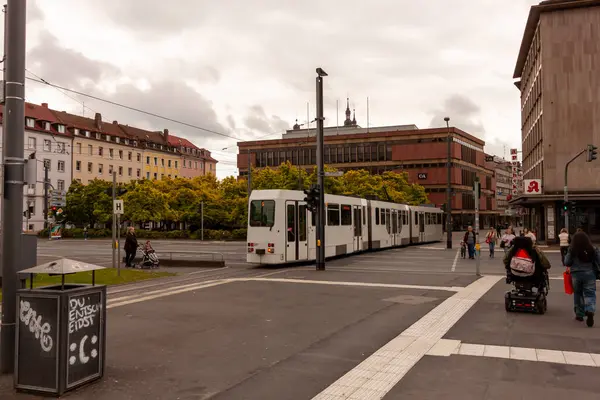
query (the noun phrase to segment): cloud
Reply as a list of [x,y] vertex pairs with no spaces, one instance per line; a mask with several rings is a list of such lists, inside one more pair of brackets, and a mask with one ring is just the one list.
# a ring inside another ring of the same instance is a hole
[[113,65],[95,60],[90,59],[81,53],[73,50],[62,47],[54,36],[45,30],[40,36],[40,40],[39,44],[30,50],[27,55],[27,65],[29,70],[49,82],[63,86],[80,87],[85,81],[98,82],[106,80],[115,80],[120,76],[121,72],[119,68]]
[[282,132],[290,128],[289,122],[284,121],[279,117],[275,115],[268,117],[261,105],[254,105],[248,110],[248,114],[244,119],[245,126],[251,131],[254,138],[277,132]]
[[28,0],[27,3],[27,23],[31,23],[39,21],[43,21],[45,16],[43,12],[38,5],[36,1]]
[[450,126],[454,126],[468,133],[482,138],[485,133],[485,129],[481,120],[481,111],[480,107],[467,97],[461,95],[455,94],[446,99],[442,108],[432,112],[433,116],[430,123],[430,127],[438,127],[443,126],[445,117],[450,117]]

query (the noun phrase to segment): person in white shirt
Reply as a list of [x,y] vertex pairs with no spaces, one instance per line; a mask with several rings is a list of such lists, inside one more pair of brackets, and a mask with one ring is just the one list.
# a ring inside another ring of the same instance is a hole
[[512,228],[508,228],[503,236],[502,236],[500,245],[504,250],[505,255],[507,254],[509,249],[511,246],[512,242],[515,237]]
[[535,246],[536,243],[536,237],[534,232],[533,231],[529,231],[523,236],[528,237],[529,237],[532,241]]
[[570,242],[570,237],[568,233],[566,228],[562,228],[559,235],[560,250],[561,254],[561,259],[564,266],[564,260],[568,250]]

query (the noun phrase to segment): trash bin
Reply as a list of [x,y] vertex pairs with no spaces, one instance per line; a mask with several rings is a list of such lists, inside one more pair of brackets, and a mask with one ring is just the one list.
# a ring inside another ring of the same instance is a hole
[[[67,259],[62,259],[21,271],[31,275],[30,288],[17,290],[16,344],[14,384],[16,390],[41,394],[60,395],[103,377],[105,365],[106,323],[106,285],[95,285],[95,271],[103,267]],[[62,284],[33,288],[34,274],[62,275]],[[65,284],[65,275],[92,271],[92,285],[82,284]]]

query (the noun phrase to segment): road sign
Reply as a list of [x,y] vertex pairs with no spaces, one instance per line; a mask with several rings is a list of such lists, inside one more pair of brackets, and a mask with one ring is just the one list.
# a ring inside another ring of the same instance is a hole
[[113,213],[116,214],[122,215],[124,212],[123,200],[114,200],[113,205]]
[[327,172],[327,170],[324,174],[324,176],[329,177],[340,177],[344,175],[343,171]]

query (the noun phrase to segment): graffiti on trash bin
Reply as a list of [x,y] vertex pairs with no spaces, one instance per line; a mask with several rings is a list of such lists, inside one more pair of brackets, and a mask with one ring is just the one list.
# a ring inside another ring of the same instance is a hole
[[42,350],[49,353],[53,347],[53,340],[50,334],[51,330],[51,325],[47,322],[42,323],[42,315],[39,315],[31,306],[30,302],[21,300],[20,303],[20,321],[29,327],[29,331],[34,334],[36,339],[39,339]]
[[101,306],[100,304],[92,304],[90,298],[85,298],[82,296],[69,299],[69,335],[80,330],[94,325],[96,317],[98,316]]
[[[76,354],[70,356],[69,361],[69,365],[75,365],[78,359],[81,364],[87,364],[90,360],[90,358],[96,358],[98,355],[98,348],[92,348],[90,352],[86,354],[86,343],[89,338],[86,334],[79,343],[70,343],[70,352]],[[97,335],[93,335],[90,340],[91,347],[97,347],[98,339]]]

